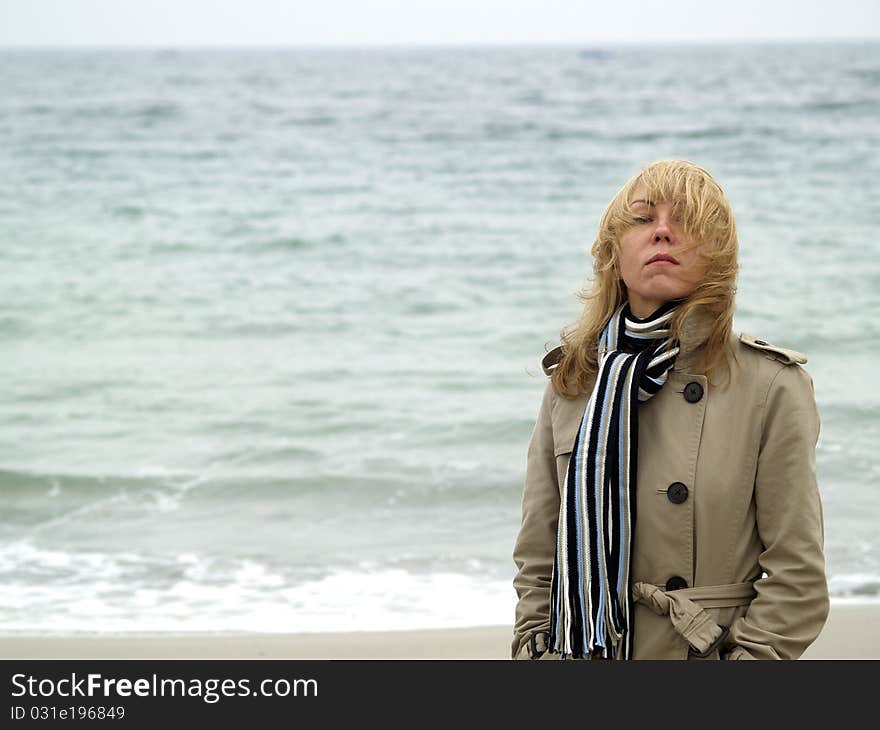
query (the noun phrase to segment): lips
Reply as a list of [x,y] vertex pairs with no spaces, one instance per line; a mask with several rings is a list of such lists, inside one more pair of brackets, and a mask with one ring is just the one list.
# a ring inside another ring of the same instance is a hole
[[663,252],[659,252],[646,262],[646,265],[651,264],[655,262],[667,262],[673,264],[680,264],[674,257],[667,253]]

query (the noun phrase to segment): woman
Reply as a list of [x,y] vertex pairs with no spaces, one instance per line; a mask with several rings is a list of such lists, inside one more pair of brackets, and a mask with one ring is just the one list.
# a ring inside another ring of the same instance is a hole
[[520,530],[515,545],[517,603],[512,658],[686,659],[791,659],[799,657],[818,635],[830,609],[824,563],[822,509],[815,474],[815,451],[820,425],[811,376],[802,367],[804,355],[732,330],[738,246],[732,211],[719,185],[707,171],[685,160],[662,160],[647,166],[617,193],[603,215],[592,250],[595,277],[579,321],[562,333],[562,344],[544,356],[543,369],[550,376],[529,445]]

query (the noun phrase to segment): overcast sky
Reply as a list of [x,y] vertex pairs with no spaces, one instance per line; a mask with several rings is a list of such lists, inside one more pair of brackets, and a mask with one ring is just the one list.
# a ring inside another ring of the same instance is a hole
[[718,39],[747,41],[880,38],[880,0],[614,0],[589,2],[582,0],[0,0],[0,46],[164,46],[262,45],[277,46],[330,45],[406,45],[439,44],[695,42]]

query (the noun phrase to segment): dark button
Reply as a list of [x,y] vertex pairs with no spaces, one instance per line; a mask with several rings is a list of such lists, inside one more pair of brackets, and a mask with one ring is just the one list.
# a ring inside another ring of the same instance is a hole
[[699,382],[693,381],[685,385],[684,396],[687,401],[691,403],[695,403],[701,399],[703,395],[703,387]]
[[766,346],[769,344],[765,341],[758,339],[757,338],[754,342],[759,345]]
[[668,579],[665,585],[666,591],[671,591],[676,590],[683,589],[688,587],[687,583],[683,577],[679,576],[673,576]]
[[668,488],[666,493],[669,500],[675,504],[680,504],[687,500],[689,493],[689,491],[685,484],[678,482],[673,482]]

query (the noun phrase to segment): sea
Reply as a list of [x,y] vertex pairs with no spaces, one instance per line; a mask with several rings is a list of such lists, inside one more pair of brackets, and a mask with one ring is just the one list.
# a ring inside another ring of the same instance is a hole
[[539,360],[581,311],[576,293],[589,282],[591,245],[604,208],[627,179],[656,158],[685,158],[711,171],[737,215],[741,260],[734,328],[806,354],[822,419],[816,468],[823,502],[828,576],[833,602],[880,601],[880,196],[880,43],[812,43],[341,48],[38,48],[0,51],[0,633],[55,633],[148,631],[319,632],[513,624],[516,600],[512,551],[520,523],[526,448],[546,383]]

